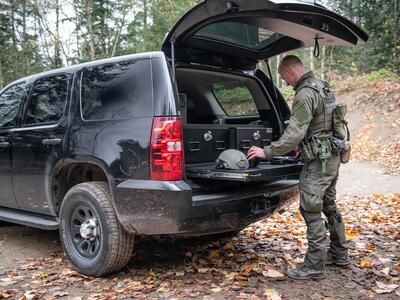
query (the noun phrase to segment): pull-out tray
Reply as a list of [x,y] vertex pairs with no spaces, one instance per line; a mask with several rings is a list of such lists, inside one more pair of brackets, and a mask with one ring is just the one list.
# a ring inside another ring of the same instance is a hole
[[188,178],[211,179],[235,181],[242,182],[252,182],[269,181],[290,176],[299,175],[303,167],[303,163],[275,164],[271,164],[271,162],[260,162],[256,167],[247,169],[239,170],[216,169],[214,164],[194,164],[186,167],[186,175]]

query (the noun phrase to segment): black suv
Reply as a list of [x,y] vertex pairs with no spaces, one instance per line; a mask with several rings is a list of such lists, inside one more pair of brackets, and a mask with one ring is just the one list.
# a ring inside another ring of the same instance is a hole
[[207,0],[190,10],[175,26],[165,40],[162,51],[132,55],[96,61],[26,77],[14,82],[0,92],[0,220],[52,230],[59,229],[64,250],[74,267],[84,274],[99,276],[122,269],[130,259],[135,235],[155,235],[164,234],[201,235],[240,230],[250,223],[270,215],[298,193],[297,181],[302,165],[288,156],[245,169],[215,169],[215,160],[224,149],[237,149],[245,153],[251,145],[266,146],[282,135],[290,110],[268,75],[255,67],[258,62],[283,52],[305,46],[332,45],[354,45],[367,40],[367,35],[350,21],[318,5],[298,2],[278,4],[264,0]]

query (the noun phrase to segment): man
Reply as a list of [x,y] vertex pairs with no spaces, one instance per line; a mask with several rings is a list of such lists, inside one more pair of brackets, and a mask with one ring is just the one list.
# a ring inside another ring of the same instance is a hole
[[[249,149],[247,156],[249,160],[256,158],[269,160],[273,156],[286,154],[301,145],[302,153],[305,163],[301,173],[299,186],[300,192],[300,211],[307,226],[308,249],[303,264],[287,271],[288,276],[295,279],[319,279],[326,278],[325,264],[333,264],[341,266],[349,264],[348,249],[345,237],[343,220],[335,202],[336,192],[335,188],[337,183],[340,158],[338,154],[332,151],[330,140],[332,133],[332,113],[336,105],[335,97],[328,85],[324,82],[315,78],[312,72],[305,73],[304,66],[298,57],[289,55],[282,60],[278,69],[279,73],[286,83],[294,88],[295,94],[290,120],[288,125],[280,139],[269,146],[262,149],[254,146]],[[321,216],[322,211],[327,218],[330,235],[330,245],[328,251],[326,247],[326,228]]]

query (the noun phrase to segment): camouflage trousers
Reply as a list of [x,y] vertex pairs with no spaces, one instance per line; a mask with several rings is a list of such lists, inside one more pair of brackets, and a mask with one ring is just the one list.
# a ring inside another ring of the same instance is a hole
[[321,161],[318,159],[305,163],[300,178],[300,210],[307,226],[307,231],[308,249],[304,260],[304,264],[309,267],[320,270],[325,270],[325,259],[327,247],[326,242],[326,227],[321,215],[322,211],[327,218],[330,235],[330,243],[329,248],[332,253],[340,256],[348,254],[348,247],[346,242],[344,224],[342,217],[336,205],[336,185],[339,173],[340,157],[333,153],[332,156],[328,161],[326,167],[326,172],[322,173],[322,168]]

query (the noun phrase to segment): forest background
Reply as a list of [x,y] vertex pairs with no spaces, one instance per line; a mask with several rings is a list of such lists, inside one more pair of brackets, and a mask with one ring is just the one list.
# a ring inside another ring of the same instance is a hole
[[[178,19],[189,9],[200,1],[193,0],[19,0],[0,0],[0,89],[14,80],[33,73],[97,59],[146,51],[160,50],[163,39]],[[312,54],[313,49],[304,49],[295,51],[310,68],[323,78],[330,79],[337,75],[350,75],[374,72],[379,76],[395,76],[400,74],[400,0],[325,0],[322,4],[354,21],[371,36],[366,44],[356,47],[322,47],[320,58],[314,58]],[[276,67],[280,58],[279,56],[269,60],[276,80]],[[278,86],[282,88],[282,83],[278,80]],[[260,68],[265,68],[265,64],[261,64]]]

